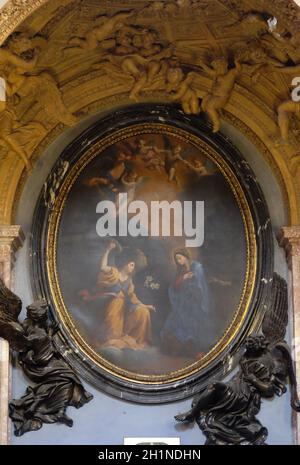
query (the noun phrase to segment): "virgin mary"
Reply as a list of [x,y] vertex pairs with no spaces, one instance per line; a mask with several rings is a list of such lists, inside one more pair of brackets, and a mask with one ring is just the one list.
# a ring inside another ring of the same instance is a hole
[[211,299],[202,264],[197,261],[193,261],[188,249],[183,248],[175,250],[174,254],[174,258],[177,268],[176,278],[169,288],[169,298],[171,305],[171,311],[164,324],[161,334],[162,347],[165,351],[174,355],[185,355],[199,358],[209,350],[211,309]]

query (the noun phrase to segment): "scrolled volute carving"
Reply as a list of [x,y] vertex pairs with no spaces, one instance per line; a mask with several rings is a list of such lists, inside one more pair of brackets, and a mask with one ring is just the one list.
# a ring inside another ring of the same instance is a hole
[[239,373],[229,382],[215,382],[210,385],[198,396],[193,401],[191,410],[183,414],[176,415],[175,419],[180,422],[191,422],[196,421],[200,429],[206,437],[206,444],[215,445],[264,445],[268,435],[268,431],[256,417],[260,411],[261,401],[283,395],[287,390],[286,384],[289,380],[291,388],[291,408],[300,413],[300,404],[297,392],[296,379],[290,349],[284,340],[288,318],[288,310],[287,287],[286,282],[276,274],[274,274],[270,307],[266,313],[262,326],[262,334],[254,335],[247,338],[245,342],[244,353],[240,361]]
[[20,436],[27,432],[40,429],[44,423],[63,423],[70,427],[74,424],[72,419],[67,416],[66,411],[68,406],[80,408],[94,397],[85,390],[78,377],[58,352],[55,347],[53,338],[58,330],[58,325],[49,323],[48,314],[48,303],[44,300],[37,301],[27,307],[27,317],[23,322],[19,322],[18,318],[22,308],[22,301],[5,286],[0,279],[0,336],[8,341],[12,349],[18,352],[18,360],[25,374],[33,384],[28,387],[24,396],[17,400],[11,401],[9,405],[10,417],[14,424],[16,436]]

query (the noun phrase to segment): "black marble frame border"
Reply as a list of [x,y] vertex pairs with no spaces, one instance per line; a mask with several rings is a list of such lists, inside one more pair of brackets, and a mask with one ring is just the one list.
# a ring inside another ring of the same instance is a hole
[[[147,123],[158,123],[165,124],[185,130],[199,137],[220,154],[238,178],[248,203],[255,229],[257,250],[257,269],[255,285],[247,316],[241,330],[220,356],[200,371],[181,380],[162,384],[143,384],[125,380],[104,370],[81,354],[74,342],[63,328],[58,333],[55,340],[58,350],[79,375],[98,388],[116,397],[139,403],[154,404],[181,400],[194,395],[202,390],[213,379],[222,379],[237,365],[243,341],[250,333],[258,330],[268,303],[272,283],[274,250],[272,228],[267,205],[262,191],[249,165],[227,137],[219,133],[213,134],[209,125],[200,117],[185,115],[177,106],[144,104],[124,108],[111,113],[88,128],[66,147],[55,164],[50,174],[54,172],[62,160],[68,160],[71,168],[86,151],[87,144],[91,144],[102,138],[131,125]],[[57,322],[56,312],[47,279],[46,252],[47,232],[49,212],[44,203],[42,191],[36,206],[33,222],[30,249],[31,259],[31,283],[35,299],[46,298],[50,305],[51,318]]]

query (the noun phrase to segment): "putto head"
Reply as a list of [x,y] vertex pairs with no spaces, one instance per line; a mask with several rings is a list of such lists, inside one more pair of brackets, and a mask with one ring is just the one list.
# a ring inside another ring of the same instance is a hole
[[46,322],[48,317],[48,310],[49,308],[47,303],[45,299],[41,299],[41,300],[36,301],[27,307],[27,318],[28,318],[33,321],[37,322],[42,323]]

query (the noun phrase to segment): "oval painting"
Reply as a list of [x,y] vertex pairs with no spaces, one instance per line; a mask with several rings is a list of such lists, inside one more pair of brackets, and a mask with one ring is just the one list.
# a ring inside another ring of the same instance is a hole
[[218,154],[196,138],[176,129],[157,130],[138,127],[135,131],[123,132],[98,143],[87,151],[66,177],[50,221],[50,241],[55,241],[48,246],[52,292],[56,295],[56,304],[61,318],[85,353],[104,369],[128,379],[166,382],[183,377],[206,364],[220,353],[244,318],[251,287],[249,276],[252,267],[249,256],[249,222],[245,213],[246,203],[239,185],[229,168]]

